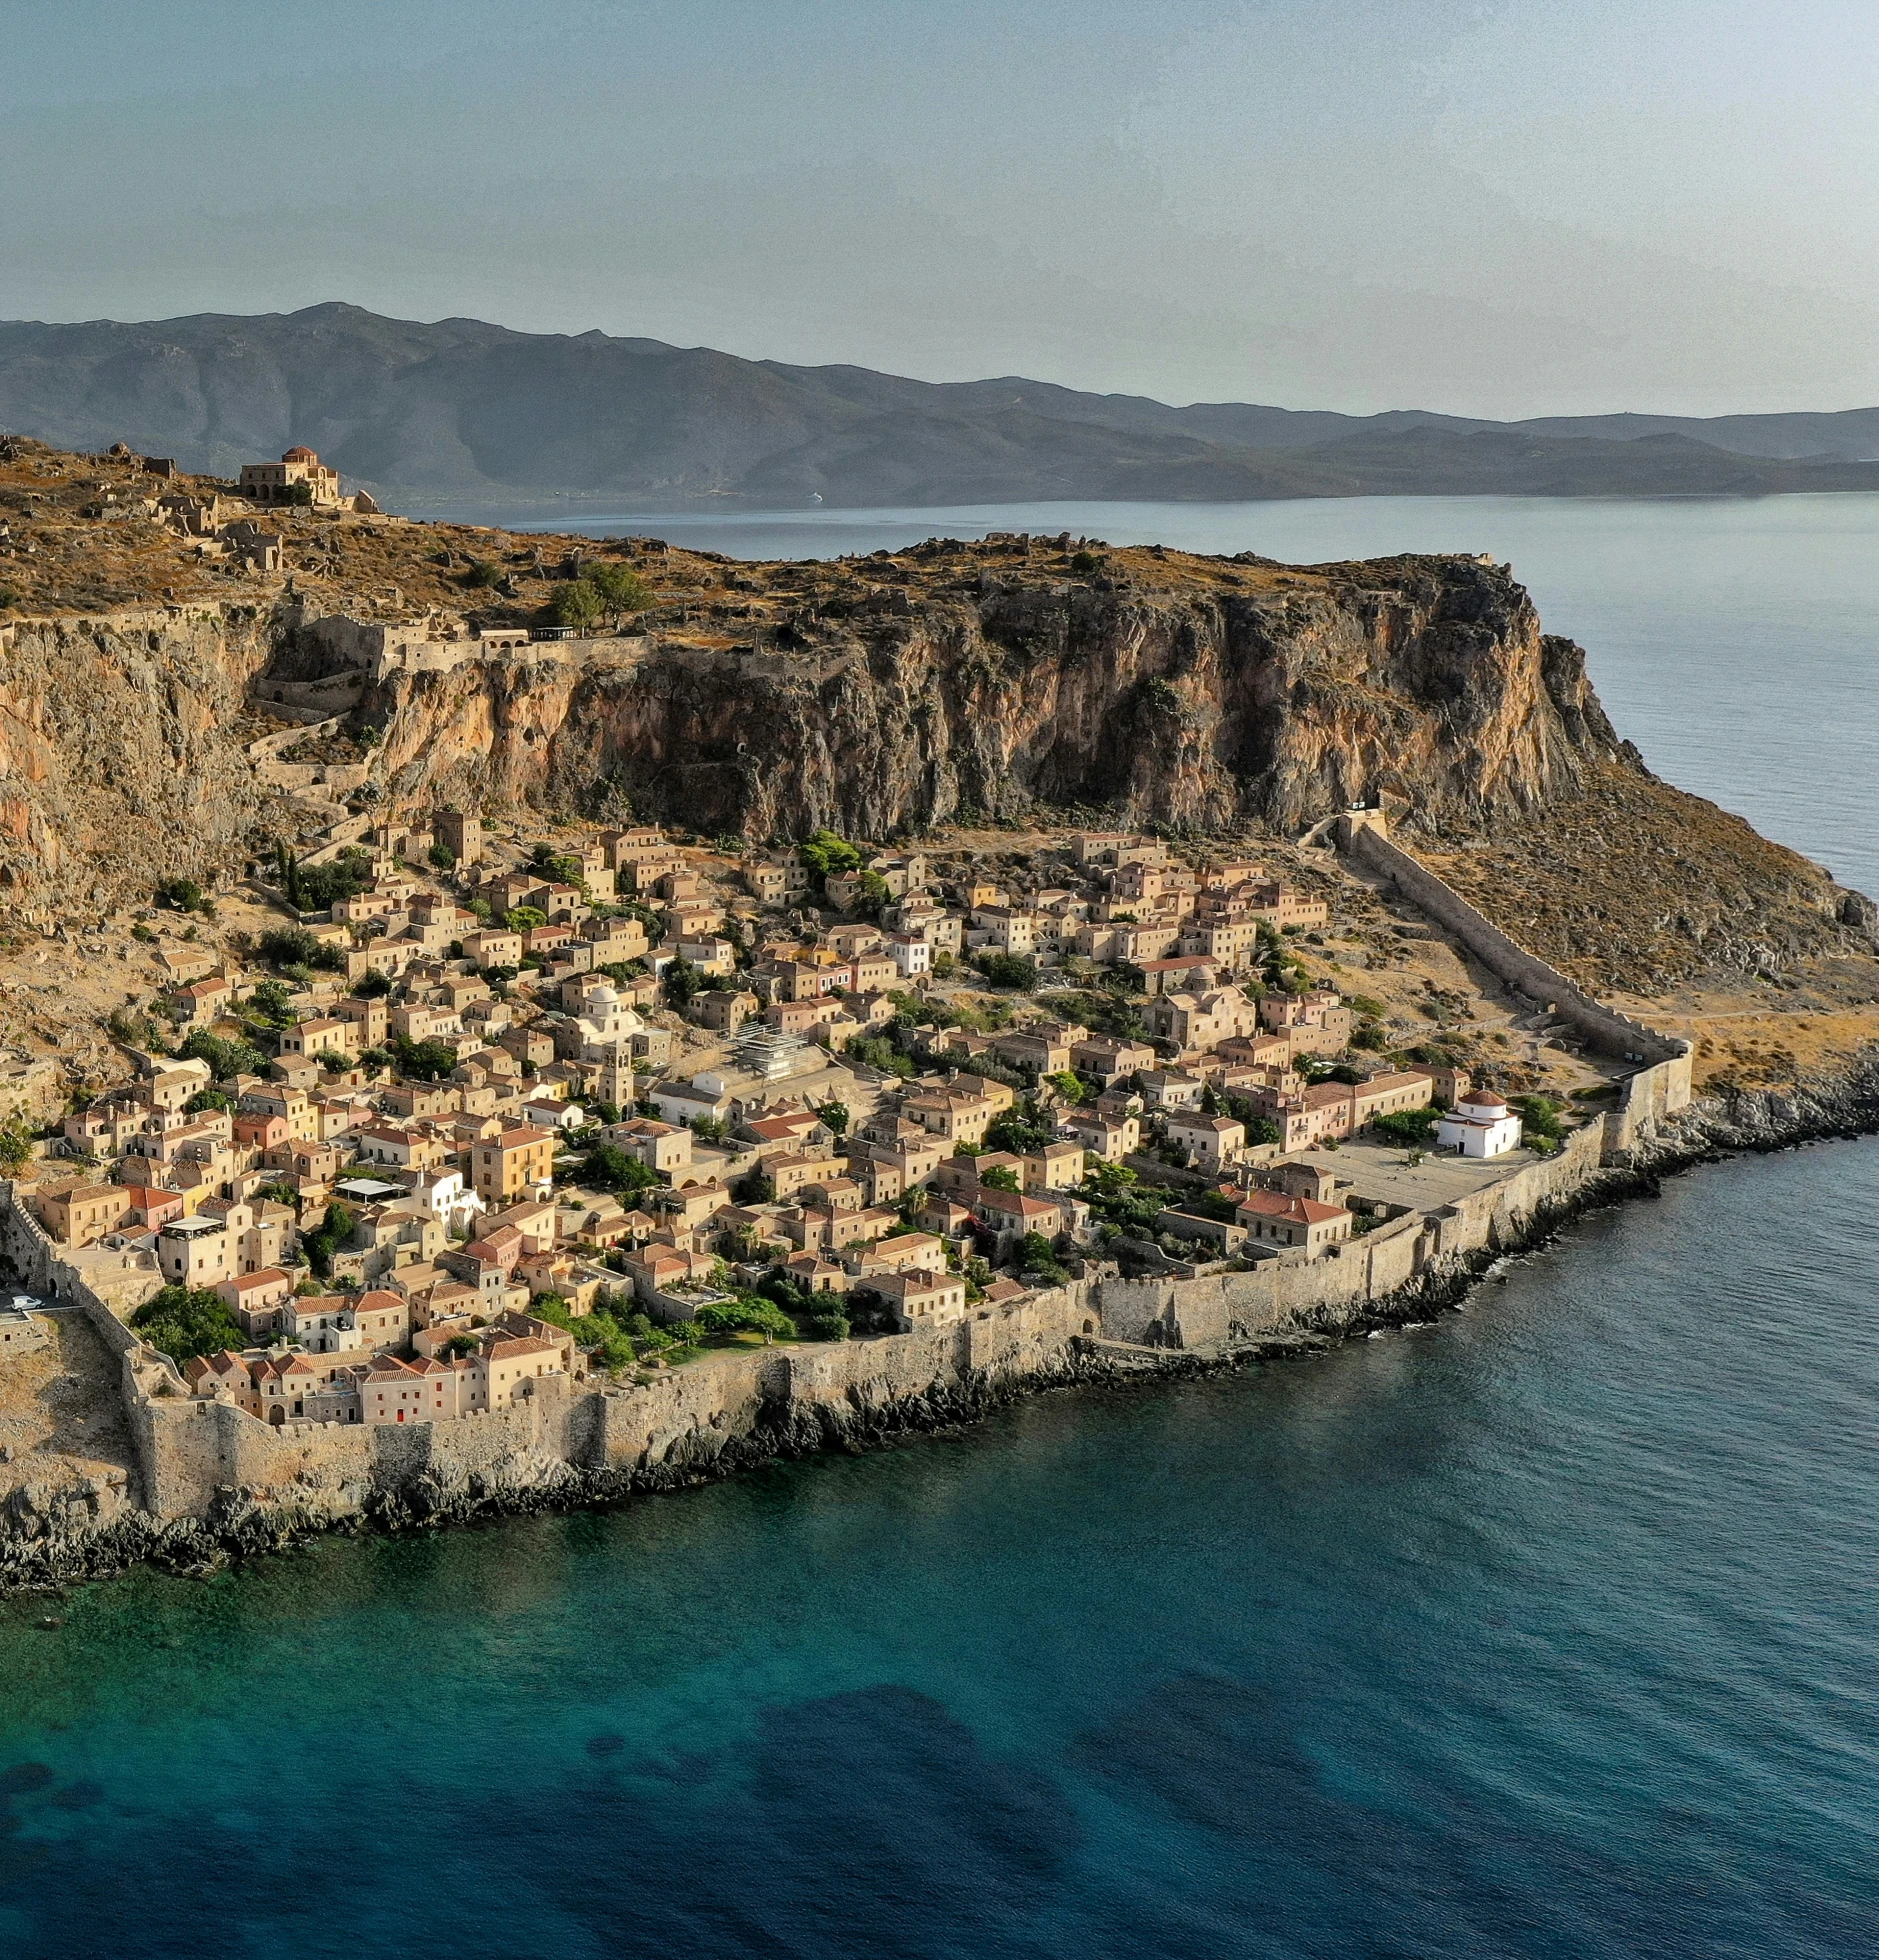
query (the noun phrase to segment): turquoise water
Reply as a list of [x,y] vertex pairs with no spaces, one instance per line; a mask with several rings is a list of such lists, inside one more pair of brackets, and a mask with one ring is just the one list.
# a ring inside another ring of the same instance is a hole
[[202,1583],[137,1574],[65,1600],[0,1607],[0,1950],[14,1960],[392,1954],[538,1960],[624,1955],[899,1956],[1637,1956],[1856,1957],[1879,1949],[1879,1345],[1879,1142],[1711,1167],[1669,1183],[1661,1200],[1590,1218],[1429,1329],[1195,1385],[1047,1397],[967,1434],[864,1458],[817,1461],[619,1510],[416,1539],[332,1541]]
[[1872,787],[1879,778],[1879,495],[1856,494],[1740,499],[1641,500],[1407,497],[1224,504],[1061,503],[906,510],[796,512],[729,516],[565,514],[546,522],[525,511],[461,513],[482,522],[517,521],[518,527],[666,536],[676,542],[756,558],[831,556],[903,545],[936,534],[973,537],[990,530],[1061,532],[1227,553],[1248,549],[1298,563],[1416,551],[1486,551],[1511,564],[1532,592],[1547,628],[1581,641],[1603,701],[1658,774],[1745,816],[1761,830],[1827,864],[1842,881],[1879,895],[1879,824],[1873,820]]

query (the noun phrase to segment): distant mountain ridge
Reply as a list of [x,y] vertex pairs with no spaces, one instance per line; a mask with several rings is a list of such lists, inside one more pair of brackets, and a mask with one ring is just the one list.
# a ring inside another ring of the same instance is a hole
[[1625,414],[1499,422],[1411,410],[1364,416],[1223,402],[1172,406],[1143,397],[1093,394],[1017,377],[935,384],[850,366],[801,367],[635,338],[527,334],[467,318],[417,324],[332,302],[287,315],[201,315],[161,322],[0,323],[0,426],[74,449],[99,449],[118,439],[216,475],[305,442],[357,484],[406,501],[491,502],[559,494],[652,511],[705,503],[736,507],[921,505],[1059,499],[1224,500],[1393,494],[1750,495],[1802,490],[1879,489],[1879,408],[1710,418]]

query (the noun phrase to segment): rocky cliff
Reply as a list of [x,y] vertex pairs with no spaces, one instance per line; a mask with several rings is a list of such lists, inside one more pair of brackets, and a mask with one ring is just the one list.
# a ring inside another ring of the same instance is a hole
[[[332,786],[311,790],[320,762],[345,762],[343,790],[390,812],[449,799],[494,812],[641,817],[710,835],[790,838],[822,825],[875,840],[973,818],[1099,821],[1294,834],[1360,796],[1391,798],[1418,849],[1475,851],[1451,875],[1563,964],[1604,949],[1621,979],[1659,984],[1695,962],[1759,970],[1871,940],[1871,915],[1812,865],[1653,779],[1598,706],[1578,647],[1547,634],[1509,569],[1470,557],[1413,557],[1302,568],[1057,537],[942,541],[835,562],[746,564],[645,539],[544,538],[341,511],[269,510],[285,566],[265,573],[218,557],[170,522],[138,457],[66,455],[11,439],[0,452],[0,764],[0,887],[26,922],[93,919],[167,875],[232,871],[269,833],[297,831],[282,785],[310,792],[305,824],[330,822]],[[620,606],[580,639],[485,650],[478,629],[533,627],[593,580],[600,560]],[[338,668],[349,725],[316,736],[307,764],[256,771],[251,744],[300,742],[281,715]],[[379,626],[428,648],[371,683],[352,665]],[[228,485],[171,477],[167,495],[228,501]],[[1650,932],[1620,893],[1649,872]]]
[[250,682],[271,656],[276,640],[273,608],[239,605],[27,620],[0,630],[0,892],[14,918],[37,924],[58,917],[94,917],[133,888],[146,891],[161,876],[209,874],[239,856],[272,799],[258,781],[243,744],[261,731],[243,706]]
[[558,652],[390,678],[362,712],[385,729],[386,784],[399,797],[455,796],[586,809],[623,794],[641,814],[715,832],[794,836],[823,824],[862,837],[923,829],[973,812],[1007,818],[1049,807],[1108,811],[1118,820],[1207,829],[1249,821],[1292,831],[1365,794],[1392,793],[1414,804],[1431,826],[1472,826],[1494,808],[1539,809],[1621,751],[1571,643],[1544,635],[1527,595],[1504,570],[1469,559],[1408,558],[1308,572],[1139,552],[1103,553],[1101,571],[1005,556],[993,547],[934,546],[817,581],[825,588],[753,618],[746,606],[694,605],[632,653],[571,660]]

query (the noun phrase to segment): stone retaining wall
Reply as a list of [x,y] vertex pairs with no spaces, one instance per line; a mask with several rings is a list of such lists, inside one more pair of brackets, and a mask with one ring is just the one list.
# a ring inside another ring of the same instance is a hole
[[1405,897],[1444,928],[1499,979],[1576,1030],[1592,1048],[1612,1059],[1636,1065],[1636,1072],[1622,1084],[1620,1105],[1605,1118],[1605,1150],[1615,1161],[1624,1161],[1640,1142],[1650,1139],[1664,1118],[1688,1106],[1692,1091],[1692,1049],[1688,1042],[1660,1032],[1593,999],[1554,966],[1520,946],[1436,874],[1388,839],[1380,814],[1366,812],[1338,821],[1339,844],[1352,858],[1383,875]]

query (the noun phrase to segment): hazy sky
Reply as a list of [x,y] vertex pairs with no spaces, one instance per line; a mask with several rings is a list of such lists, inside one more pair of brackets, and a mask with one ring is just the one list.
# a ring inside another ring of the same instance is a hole
[[1474,0],[1010,0],[700,0],[638,5],[625,0],[0,0],[0,317],[66,319],[284,310],[335,297],[410,318],[470,314],[529,329],[628,333],[801,362],[849,361],[939,379],[1014,373],[1177,400],[1226,398],[1361,410],[1407,405],[1497,415],[1631,408],[1701,412],[1879,403],[1879,7],[1874,0]]

